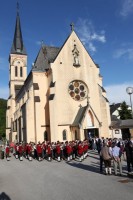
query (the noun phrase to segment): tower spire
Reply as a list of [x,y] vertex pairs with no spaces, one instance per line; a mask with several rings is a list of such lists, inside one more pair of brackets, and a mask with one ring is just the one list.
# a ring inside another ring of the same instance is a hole
[[17,14],[19,14],[19,2],[17,0]]
[[13,42],[11,50],[11,52],[9,53],[14,54],[20,54],[27,55],[24,45],[22,36],[21,27],[19,13],[19,4],[17,1],[17,11],[16,24],[15,29]]

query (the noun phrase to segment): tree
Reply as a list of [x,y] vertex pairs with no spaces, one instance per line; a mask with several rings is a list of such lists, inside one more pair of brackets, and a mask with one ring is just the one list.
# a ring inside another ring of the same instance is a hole
[[130,107],[126,104],[126,102],[125,101],[121,103],[120,110],[118,110],[119,115],[121,120],[132,119],[132,110],[128,108]]

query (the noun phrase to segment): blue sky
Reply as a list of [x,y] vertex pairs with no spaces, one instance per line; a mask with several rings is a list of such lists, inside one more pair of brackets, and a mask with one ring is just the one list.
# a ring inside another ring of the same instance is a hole
[[[100,72],[103,77],[103,85],[107,92],[107,96],[111,104],[114,103],[125,101],[129,104],[129,95],[126,94],[126,87],[133,86],[133,12],[133,0],[84,0],[80,1],[74,0],[53,0],[49,1],[41,0],[19,0],[21,25],[24,43],[28,54],[28,72],[29,72],[39,50],[42,39],[46,45],[61,46],[70,33],[70,23],[74,22],[75,26],[75,30],[95,62],[99,64],[100,68]],[[0,0],[1,5],[0,20],[0,98],[8,98],[9,66],[8,59],[13,39],[16,17],[16,0]]]

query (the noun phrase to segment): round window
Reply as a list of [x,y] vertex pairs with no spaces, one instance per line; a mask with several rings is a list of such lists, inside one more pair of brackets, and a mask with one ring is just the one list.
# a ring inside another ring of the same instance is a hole
[[73,99],[77,101],[81,101],[85,99],[87,97],[88,91],[86,84],[81,81],[76,80],[71,82],[70,83],[68,87],[68,91],[70,95]]

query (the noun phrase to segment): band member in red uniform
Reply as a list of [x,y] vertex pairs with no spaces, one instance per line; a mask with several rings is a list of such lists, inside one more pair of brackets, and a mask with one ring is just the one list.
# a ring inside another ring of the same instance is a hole
[[72,146],[71,148],[70,143],[66,142],[66,151],[67,157],[67,161],[70,161],[70,156],[72,152]]
[[42,159],[42,147],[39,141],[36,148],[38,157],[38,161],[41,161]]
[[22,158],[23,154],[23,148],[22,143],[19,143],[19,148],[18,149],[19,153],[19,157],[20,161],[23,161],[23,156]]
[[32,146],[30,142],[27,147],[28,155],[29,161],[32,161]]
[[76,153],[77,149],[76,146],[76,142],[74,141],[72,141],[72,158],[75,159],[76,157]]
[[8,143],[5,149],[6,157],[6,158],[8,162],[10,160],[9,156],[10,150],[9,144]]
[[85,140],[83,143],[83,150],[84,158],[86,158],[88,154],[88,142]]
[[37,157],[37,148],[36,150],[37,146],[34,142],[33,146],[34,154],[34,159],[37,159],[38,155]]
[[79,141],[78,146],[78,150],[77,148],[78,152],[79,160],[81,163],[83,159],[83,147],[81,141]]
[[65,145],[63,141],[60,145],[61,151],[61,158],[62,160],[65,159],[64,150]]
[[57,142],[56,149],[56,153],[58,162],[62,161],[61,160],[61,149],[60,144],[61,143]]
[[46,145],[45,140],[42,144],[42,158],[44,159],[46,156]]
[[56,143],[54,142],[51,143],[52,153],[52,157],[51,155],[52,159],[54,159],[56,158]]
[[18,159],[19,155],[19,150],[18,152],[19,148],[18,143],[16,143],[14,147],[15,151],[15,158]]
[[48,156],[48,161],[51,161],[52,153],[52,148],[50,142],[48,142],[46,150],[46,152]]

